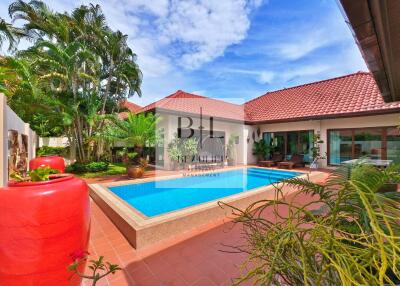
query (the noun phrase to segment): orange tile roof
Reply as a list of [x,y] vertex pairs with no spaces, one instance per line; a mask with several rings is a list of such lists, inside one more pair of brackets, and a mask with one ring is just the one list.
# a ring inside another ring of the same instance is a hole
[[273,122],[342,117],[388,113],[392,113],[400,110],[400,102],[392,103],[384,103],[383,99],[372,75],[366,72],[358,72],[353,74],[288,88],[267,93],[246,103],[245,108],[249,122]]
[[142,108],[141,111],[144,112],[156,109],[160,111],[180,112],[192,114],[200,114],[200,106],[202,109],[202,114],[208,116],[213,116],[217,118],[222,118],[226,119],[244,121],[244,106],[202,96],[178,90],[178,91],[160,100],[150,104]]
[[[179,112],[194,114],[199,114],[201,105],[203,114],[220,118],[245,121],[249,123],[278,122],[318,119],[392,113],[400,111],[400,102],[390,103],[384,103],[380,92],[371,73],[365,72],[356,73],[334,78],[269,92],[242,105],[235,104],[190,93],[180,90],[160,100],[139,109],[134,108],[136,113],[150,111],[156,109],[164,111]],[[137,107],[137,105],[127,102]]]
[[134,113],[138,112],[142,107],[134,103],[128,101],[124,101],[122,104],[122,106],[126,108],[130,111]]
[[[140,111],[142,107],[138,105],[133,103],[126,100],[125,100],[121,102],[120,106],[129,110],[129,112],[135,113],[140,112]],[[128,116],[128,112],[120,112],[118,115],[119,118],[122,119],[126,119]]]

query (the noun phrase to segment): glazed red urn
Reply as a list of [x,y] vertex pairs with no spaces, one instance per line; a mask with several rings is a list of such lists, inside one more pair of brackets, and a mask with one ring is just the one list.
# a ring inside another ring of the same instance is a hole
[[41,157],[37,157],[29,161],[29,168],[30,170],[34,170],[42,166],[48,166],[53,169],[59,170],[63,174],[65,170],[65,162],[63,157],[59,156],[45,156]]
[[67,272],[67,268],[72,262],[74,253],[87,251],[90,227],[90,205],[88,189],[86,182],[69,174],[53,175],[53,179],[48,181],[34,182],[9,183],[8,187],[0,188],[0,285],[15,286],[55,286],[78,286],[82,280],[75,275],[70,281],[71,272]]

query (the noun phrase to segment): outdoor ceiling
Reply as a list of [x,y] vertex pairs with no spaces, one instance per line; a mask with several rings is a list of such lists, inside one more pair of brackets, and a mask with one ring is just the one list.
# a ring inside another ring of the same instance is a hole
[[400,0],[340,0],[346,20],[352,30],[355,39],[359,47],[369,69],[373,74],[381,92],[385,102],[400,101]]

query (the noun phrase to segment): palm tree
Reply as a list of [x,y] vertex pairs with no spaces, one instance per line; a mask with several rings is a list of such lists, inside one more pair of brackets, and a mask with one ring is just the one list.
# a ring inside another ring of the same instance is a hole
[[[283,185],[275,185],[275,198],[255,202],[244,210],[232,206],[237,222],[242,223],[245,242],[233,247],[234,251],[246,253],[248,260],[243,268],[247,270],[242,277],[235,279],[233,285],[247,285],[250,280],[253,284],[272,285],[397,285],[400,281],[399,263],[400,247],[400,195],[396,190],[386,191],[387,184],[400,183],[400,165],[394,165],[382,170],[366,165],[346,165],[334,170],[325,183],[315,183],[306,178],[295,177],[284,181]],[[295,191],[290,198],[282,199],[285,184]]]
[[[31,71],[37,76],[39,86],[43,94],[47,97],[46,101],[50,108],[60,116],[66,135],[70,139],[70,144],[76,146],[79,161],[86,161],[93,157],[94,150],[100,150],[103,143],[98,135],[103,133],[106,126],[107,115],[112,113],[119,108],[119,102],[134,94],[141,95],[140,87],[142,75],[136,61],[136,56],[128,45],[127,36],[118,31],[113,31],[107,26],[105,17],[99,5],[82,5],[69,13],[54,13],[44,2],[33,0],[29,2],[18,0],[9,6],[9,13],[13,21],[24,20],[21,30],[26,37],[34,42],[33,47],[18,53],[18,57],[29,63]],[[98,148],[90,148],[91,144],[99,144]]]
[[126,96],[131,96],[136,93],[141,97],[141,92],[140,87],[142,79],[141,71],[135,61],[136,56],[128,46],[127,43],[127,35],[122,34],[120,31],[114,32],[110,30],[103,31],[101,39],[102,43],[102,58],[104,61],[104,67],[101,78],[106,80],[104,91],[103,100],[102,113],[104,113],[106,104],[109,98],[115,98],[117,101],[121,100]]
[[6,22],[4,19],[0,18],[0,49],[2,46],[3,42],[8,41],[9,45],[8,49],[11,50],[15,48],[20,38],[25,35],[22,29],[17,28]]
[[143,148],[146,146],[150,146],[154,144],[157,139],[157,135],[156,128],[160,118],[152,113],[146,113],[148,114],[141,113],[139,114],[129,113],[127,119],[125,120],[118,119],[114,120],[114,125],[110,131],[110,136],[116,141],[125,143],[127,147],[135,147],[137,153],[141,156],[143,156]]

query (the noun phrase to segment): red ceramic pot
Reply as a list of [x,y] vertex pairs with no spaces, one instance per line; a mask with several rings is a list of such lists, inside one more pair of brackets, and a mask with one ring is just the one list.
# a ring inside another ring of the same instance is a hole
[[59,170],[63,174],[65,170],[65,162],[63,157],[59,156],[45,156],[41,157],[37,157],[29,161],[29,168],[30,170],[34,170],[42,166],[48,166],[53,169]]
[[15,286],[24,286],[33,285],[48,286],[79,285],[82,279],[75,277],[69,281],[71,273],[66,270],[72,262],[71,254],[87,250],[89,237],[90,223],[90,206],[88,188],[86,182],[69,174],[62,175],[52,175],[53,179],[49,181],[35,182],[9,183],[8,187],[0,189],[0,285]]

